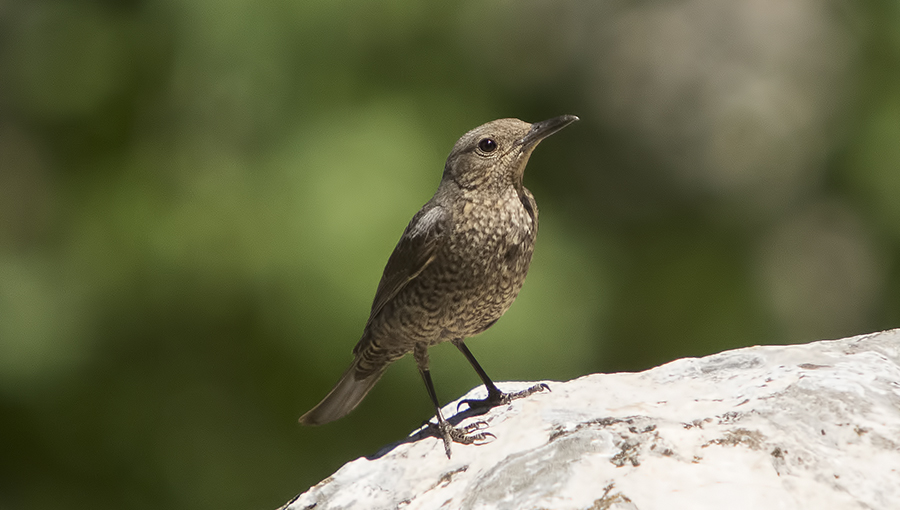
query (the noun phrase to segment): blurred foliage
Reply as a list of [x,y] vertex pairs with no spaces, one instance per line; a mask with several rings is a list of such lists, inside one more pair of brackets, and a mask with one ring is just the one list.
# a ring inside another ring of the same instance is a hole
[[[300,428],[295,419],[324,396],[348,363],[384,264],[407,221],[436,188],[446,155],[460,134],[486,121],[508,116],[535,121],[568,112],[583,119],[538,148],[525,176],[541,207],[542,226],[531,274],[520,299],[498,324],[469,345],[495,380],[563,380],[594,372],[643,369],[670,360],[759,343],[805,342],[890,328],[900,323],[900,5],[890,1],[737,0],[622,1],[544,0],[433,3],[210,0],[9,0],[0,2],[0,417],[0,509],[87,508],[274,508],[345,463],[402,437],[432,413],[411,360],[399,361],[353,415],[322,428]],[[452,346],[433,348],[433,371],[442,400],[456,398],[480,381]]]

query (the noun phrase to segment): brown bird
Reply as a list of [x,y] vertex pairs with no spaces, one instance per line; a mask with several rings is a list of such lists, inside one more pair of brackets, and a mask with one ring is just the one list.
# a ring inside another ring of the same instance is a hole
[[353,350],[355,358],[338,383],[320,403],[300,418],[301,424],[320,425],[342,417],[354,409],[378,381],[389,364],[412,351],[436,412],[439,431],[449,458],[451,441],[469,444],[486,439],[489,433],[478,432],[480,423],[461,429],[452,427],[442,415],[429,370],[428,347],[449,340],[465,355],[489,391],[487,399],[467,402],[470,407],[493,407],[547,388],[542,384],[511,395],[501,392],[482,369],[463,341],[488,329],[508,310],[520,291],[531,263],[538,223],[538,209],[531,192],[523,186],[523,174],[530,155],[540,141],[579,119],[571,114],[532,124],[516,119],[498,119],[469,131],[457,141],[446,162],[442,178],[436,193],[411,220],[386,264],[362,337]]

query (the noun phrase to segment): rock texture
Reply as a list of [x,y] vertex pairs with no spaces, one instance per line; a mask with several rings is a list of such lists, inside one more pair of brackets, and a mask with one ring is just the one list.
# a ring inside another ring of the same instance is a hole
[[[697,359],[681,359],[641,373],[595,374],[564,383],[546,381],[553,389],[476,416],[465,410],[457,415],[463,425],[483,419],[497,437],[487,445],[471,446],[453,444],[453,458],[447,460],[440,440],[417,433],[369,458],[356,459],[284,506],[289,510],[364,509],[714,509],[900,509],[900,329],[863,336],[801,345],[750,347]],[[517,390],[535,383],[500,383],[504,391]],[[484,397],[481,386],[462,398]],[[444,408],[447,416],[456,413],[456,402]]]

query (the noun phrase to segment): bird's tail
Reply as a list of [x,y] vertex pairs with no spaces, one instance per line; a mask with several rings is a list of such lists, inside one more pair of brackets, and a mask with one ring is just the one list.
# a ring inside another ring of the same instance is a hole
[[358,365],[359,357],[345,372],[340,380],[325,398],[317,405],[300,418],[299,422],[304,425],[321,425],[338,419],[346,415],[358,405],[381,377],[384,372],[384,367],[361,377]]

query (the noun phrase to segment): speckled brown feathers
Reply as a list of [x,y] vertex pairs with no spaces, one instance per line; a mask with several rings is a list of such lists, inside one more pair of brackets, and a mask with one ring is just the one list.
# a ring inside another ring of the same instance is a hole
[[299,420],[305,424],[321,424],[337,419],[351,411],[374,385],[388,364],[415,350],[420,370],[427,372],[427,347],[445,341],[460,342],[487,329],[507,311],[522,288],[532,257],[538,225],[538,208],[532,195],[523,185],[523,172],[533,149],[541,140],[577,119],[571,115],[533,124],[516,119],[501,119],[483,125],[467,133],[456,143],[447,160],[441,182],[433,198],[413,217],[389,259],[378,287],[363,335],[353,350],[355,360],[333,391],[317,406]]

